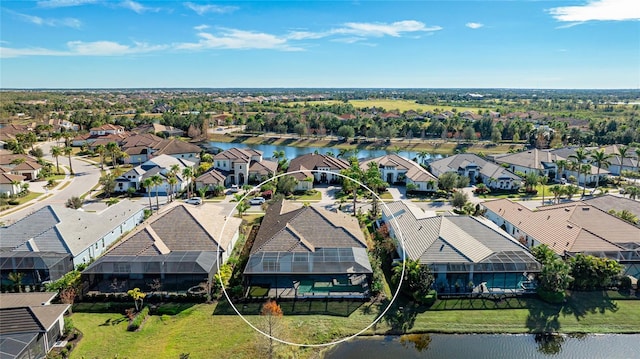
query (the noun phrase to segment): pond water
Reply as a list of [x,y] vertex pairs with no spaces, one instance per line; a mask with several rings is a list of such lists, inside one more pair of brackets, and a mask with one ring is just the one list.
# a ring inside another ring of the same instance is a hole
[[339,344],[326,352],[324,359],[395,358],[409,359],[414,358],[444,359],[459,358],[483,359],[488,358],[515,358],[519,359],[548,358],[560,359],[577,358],[583,359],[591,358],[628,359],[640,357],[640,334],[626,335],[622,334],[567,336],[522,335],[482,334],[449,335],[445,334],[413,334],[415,335],[363,337]]
[[[221,150],[226,150],[230,148],[250,148],[264,152],[263,153],[265,158],[271,157],[275,151],[284,151],[286,158],[290,160],[299,156],[316,152],[322,154],[326,154],[330,151],[335,157],[340,151],[339,149],[328,147],[303,147],[281,146],[265,144],[254,145],[252,144],[217,142],[208,142],[208,146],[211,148],[218,148]],[[377,157],[391,153],[391,151],[381,150],[364,150],[357,150],[356,155],[359,159]],[[404,158],[415,159],[417,156],[417,151],[401,151],[397,153]],[[442,158],[442,155],[436,154],[431,154],[425,159],[433,159]],[[352,155],[353,151],[349,154]]]

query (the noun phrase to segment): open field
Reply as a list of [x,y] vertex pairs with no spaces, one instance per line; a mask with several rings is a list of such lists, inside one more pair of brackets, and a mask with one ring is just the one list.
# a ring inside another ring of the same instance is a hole
[[477,142],[466,144],[453,141],[445,141],[438,139],[421,140],[417,139],[408,140],[402,139],[395,139],[386,144],[381,141],[368,143],[361,143],[355,144],[333,140],[309,138],[285,137],[273,134],[274,138],[269,135],[260,136],[246,135],[228,135],[210,134],[208,138],[211,141],[255,145],[264,144],[278,146],[305,147],[328,147],[338,149],[358,149],[381,150],[396,151],[394,150],[409,151],[426,151],[430,153],[443,154],[454,154],[457,149],[462,148],[469,153],[500,154],[509,152],[511,150],[518,150],[522,148],[523,144],[504,143],[494,144],[487,142]]
[[[527,333],[545,331],[572,333],[640,333],[640,300],[612,300],[607,293],[593,292],[589,293],[575,293],[564,306],[551,305],[532,298],[507,299],[499,301],[484,299],[458,299],[438,300],[429,310],[404,303],[402,311],[395,305],[379,323],[367,331],[365,335],[432,332],[455,333]],[[139,332],[126,332],[126,321],[117,322],[124,316],[117,314],[76,313],[72,317],[76,327],[86,334],[70,358],[95,358],[130,357],[176,358],[182,353],[189,353],[191,358],[210,358],[212,353],[225,358],[252,358],[261,357],[258,345],[264,339],[238,317],[224,301],[217,304],[197,304],[176,315],[150,316]],[[354,334],[370,324],[383,308],[377,304],[343,301],[337,302],[306,301],[295,304],[282,302],[284,328],[281,338],[299,342],[322,343]],[[317,350],[280,346],[279,350],[293,357],[311,358],[317,354]],[[261,303],[254,303],[240,308],[251,323],[256,324],[261,318],[257,313]]]
[[[397,110],[404,112],[410,110],[419,111],[450,111],[454,109],[459,112],[470,111],[476,112],[482,107],[458,107],[445,104],[441,105],[435,105],[419,104],[412,100],[373,99],[369,100],[351,100],[348,102],[356,108],[379,107],[383,108],[388,111]],[[327,105],[343,103],[342,101],[336,100],[328,100],[324,101],[294,102],[289,103],[289,105],[299,104],[304,105],[305,103],[310,105],[319,104],[329,104]]]

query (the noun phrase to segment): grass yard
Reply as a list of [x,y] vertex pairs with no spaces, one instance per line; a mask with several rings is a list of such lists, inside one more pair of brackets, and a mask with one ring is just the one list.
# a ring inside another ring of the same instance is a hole
[[[348,102],[356,108],[375,107],[381,107],[388,111],[397,110],[404,112],[410,110],[433,111],[438,110],[439,112],[448,111],[455,109],[459,112],[463,112],[468,110],[477,113],[480,108],[476,107],[460,107],[443,104],[444,105],[435,105],[419,104],[412,100],[373,99],[369,100],[351,100]],[[336,100],[326,100],[324,101],[302,101],[292,102],[287,105],[292,106],[298,104],[321,105],[329,105],[342,103],[342,101]]]
[[[384,334],[437,332],[448,333],[527,333],[548,330],[569,333],[640,333],[640,300],[612,300],[608,293],[589,293],[574,293],[565,305],[551,305],[532,298],[514,298],[497,301],[486,299],[455,299],[439,300],[429,309],[414,306],[406,302],[395,304],[386,316],[364,334]],[[95,358],[130,357],[176,358],[182,353],[189,353],[191,358],[211,358],[211,352],[222,358],[249,358],[262,357],[257,345],[263,338],[242,321],[226,302],[221,302],[217,305],[199,304],[189,307],[176,315],[150,315],[139,332],[128,332],[120,314],[75,313],[72,317],[74,323],[85,335],[70,358]],[[322,343],[355,334],[370,324],[386,306],[385,304],[344,301],[315,301],[283,302],[281,306],[284,313],[283,328],[280,338],[297,342]],[[306,358],[316,356],[317,350],[280,345],[276,350],[286,353],[291,357]],[[252,324],[258,324],[262,317],[258,315],[261,303],[250,303],[245,306],[238,306]]]

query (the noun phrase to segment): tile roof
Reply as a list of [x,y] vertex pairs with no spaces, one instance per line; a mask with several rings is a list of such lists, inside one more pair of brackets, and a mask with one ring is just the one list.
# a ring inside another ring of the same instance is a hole
[[557,155],[549,151],[544,151],[536,149],[526,151],[498,156],[495,157],[495,161],[499,164],[506,163],[523,167],[544,170],[543,162],[546,163],[551,163],[560,160],[566,159]]
[[197,183],[201,183],[207,185],[223,185],[226,179],[226,175],[220,171],[212,167],[210,170],[197,177],[195,181]]
[[389,166],[394,167],[398,170],[403,170],[407,171],[405,176],[414,182],[420,182],[437,181],[437,178],[417,163],[396,154],[390,154],[367,160],[361,162],[360,167],[365,171],[368,167],[369,163],[373,162],[378,164],[378,166]]
[[552,206],[539,207],[537,211],[532,211],[518,203],[505,199],[483,202],[482,205],[503,218],[526,234],[540,242],[547,245],[559,254],[564,255],[565,252],[579,252],[587,248],[603,251],[622,250],[631,242],[640,242],[640,228],[636,227],[592,206],[583,203],[573,202]]
[[290,163],[288,170],[291,171],[295,171],[316,170],[320,168],[328,168],[333,171],[338,171],[344,169],[349,168],[349,163],[345,160],[320,154],[311,153],[294,158]]
[[2,165],[11,167],[13,166],[12,162],[19,159],[23,159],[26,163],[28,161],[32,162],[36,162],[36,159],[27,155],[22,154],[2,153],[0,156],[0,165]]
[[0,173],[0,184],[11,184],[15,181],[21,182],[26,178],[25,176],[8,173]]
[[195,153],[199,154],[201,152],[201,148],[193,144],[174,138],[169,139],[163,140],[152,147],[158,151],[153,154],[156,155],[163,155],[161,154],[172,155],[190,153]]
[[474,154],[459,154],[447,157],[431,162],[430,166],[434,174],[440,175],[451,171],[456,172],[460,169],[464,169],[471,165],[475,164],[479,167],[479,171],[488,178],[503,179],[509,178],[510,179],[517,180],[522,179],[505,168],[488,161]]
[[269,205],[251,250],[252,254],[259,252],[304,251],[313,251],[317,248],[345,248],[354,247],[367,248],[366,242],[363,234],[356,219],[346,214],[330,212],[313,206],[307,206],[299,207],[283,200],[281,200]]
[[[401,232],[404,242],[404,246],[407,257],[414,260],[418,260],[422,263],[478,263],[485,262],[495,255],[501,253],[516,253],[518,257],[529,263],[535,262],[527,249],[501,230],[494,224],[489,221],[469,216],[437,216],[427,217],[421,214],[421,210],[414,205],[400,201],[396,201],[383,206],[383,212],[387,222],[391,225],[395,233]],[[401,237],[396,234],[398,241]]]
[[270,160],[263,160],[259,162],[257,161],[252,161],[249,168],[249,174],[258,174],[262,176],[267,176],[275,174],[277,172],[278,162]]
[[42,166],[36,162],[27,161],[20,164],[13,168],[13,170],[23,170],[21,171],[28,170],[26,171],[36,170],[42,168]]
[[124,127],[118,125],[110,124],[104,124],[104,125],[97,127],[91,128],[90,131],[99,131],[118,130],[124,130]]
[[213,160],[230,160],[233,162],[238,162],[249,163],[252,156],[262,156],[262,151],[260,151],[248,148],[241,149],[237,148],[230,148],[215,155]]
[[4,293],[0,294],[0,308],[7,308],[29,306],[37,306],[41,305],[48,304],[57,296],[57,292],[30,292],[28,293]]

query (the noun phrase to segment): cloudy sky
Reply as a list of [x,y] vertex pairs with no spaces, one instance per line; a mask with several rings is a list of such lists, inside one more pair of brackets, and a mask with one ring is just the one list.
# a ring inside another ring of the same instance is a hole
[[0,84],[3,88],[285,87],[395,87],[448,88],[466,87],[551,88],[640,88],[640,7],[637,0],[527,0],[317,1],[191,1],[73,0],[7,1],[0,2]]

